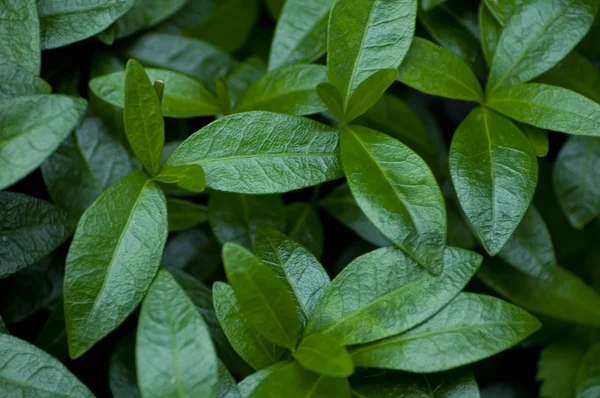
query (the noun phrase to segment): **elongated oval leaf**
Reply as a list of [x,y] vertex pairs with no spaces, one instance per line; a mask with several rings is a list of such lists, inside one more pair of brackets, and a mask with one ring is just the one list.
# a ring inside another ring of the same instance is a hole
[[121,180],[103,193],[86,211],[81,218],[67,256],[64,286],[65,315],[69,342],[69,351],[72,358],[78,358],[100,339],[113,330],[138,306],[158,269],[167,234],[166,200],[161,190],[142,172],[134,172]]
[[22,340],[7,334],[0,333],[0,384],[0,395],[7,397],[19,396],[24,397],[31,397],[35,396],[53,398],[82,398],[86,397],[90,398],[95,397],[66,367],[57,360],[40,349]]
[[215,394],[218,376],[217,357],[212,343],[207,325],[189,298],[168,271],[161,270],[150,287],[142,305],[136,339],[136,367],[140,390],[144,397],[180,397],[187,396],[194,397],[211,396]]
[[489,9],[486,4],[489,2],[482,1],[479,7],[478,20],[480,28],[480,32],[483,54],[488,66],[492,64],[493,59],[499,39],[502,33],[503,24],[497,20],[493,13]]
[[286,234],[308,250],[319,260],[323,252],[324,242],[323,229],[319,215],[313,205],[306,203],[296,202],[286,206],[287,221],[286,230]]
[[482,261],[482,257],[470,251],[447,247],[444,254],[444,269],[440,276],[433,276],[396,248],[389,247],[377,250],[357,258],[340,273],[324,291],[305,330],[305,337],[315,333],[325,333],[331,335],[346,345],[369,342],[403,332],[422,322],[442,308],[456,296],[474,275]]
[[4,189],[24,177],[39,166],[60,144],[74,128],[85,111],[86,105],[86,100],[60,95],[37,95],[14,98],[0,99],[0,189]]
[[302,340],[299,346],[293,353],[294,357],[304,368],[323,375],[335,377],[347,377],[354,373],[354,365],[346,348],[336,339],[325,334],[314,334]]
[[231,192],[254,194],[280,193],[302,188],[340,177],[342,173],[339,161],[338,134],[336,130],[324,125],[305,118],[265,112],[249,112],[227,116],[220,119],[203,128],[188,138],[174,151],[165,164],[165,168],[197,163],[204,169],[208,186],[214,189]]
[[6,277],[43,259],[62,244],[72,232],[72,228],[65,214],[60,211],[55,205],[42,200],[19,193],[9,192],[0,192],[0,243],[0,278]]
[[2,0],[0,3],[0,8],[5,16],[0,23],[0,33],[3,39],[0,43],[0,64],[4,70],[6,64],[11,64],[23,69],[35,75],[39,75],[41,62],[40,37],[40,24],[38,18],[38,13],[36,7],[36,0]]
[[440,273],[443,266],[442,257],[446,239],[446,215],[444,201],[434,176],[425,162],[415,153],[399,141],[386,135],[363,127],[354,126],[341,128],[341,155],[343,165],[351,191],[359,206],[384,235],[414,258],[424,267],[433,272]]
[[536,157],[527,139],[511,121],[485,108],[478,108],[471,112],[458,128],[453,138],[449,158],[451,176],[461,207],[485,248],[492,256],[499,252],[517,227],[529,206],[536,186],[538,169]]
[[347,101],[345,108],[344,116],[342,120],[344,123],[348,123],[363,114],[375,104],[377,103],[384,93],[393,83],[397,79],[398,75],[397,69],[388,68],[379,70],[369,76],[363,81],[357,87],[349,101]]
[[520,308],[493,297],[466,293],[461,293],[448,306],[421,325],[403,334],[359,347],[350,351],[356,366],[376,367],[422,373],[443,371],[471,363],[493,355],[510,347],[523,340],[541,327],[540,322]]
[[596,344],[589,348],[583,359],[578,372],[576,382],[576,398],[593,398],[600,390],[600,344]]

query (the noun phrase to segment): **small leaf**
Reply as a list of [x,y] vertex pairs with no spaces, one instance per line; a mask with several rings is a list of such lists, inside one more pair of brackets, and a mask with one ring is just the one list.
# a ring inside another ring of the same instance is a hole
[[575,345],[555,343],[544,348],[541,353],[538,364],[537,380],[542,382],[540,397],[551,398],[572,397],[575,388],[577,373],[584,355],[584,351]]
[[36,0],[2,0],[2,8],[4,17],[0,26],[0,33],[4,39],[0,42],[0,64],[3,70],[7,66],[22,69],[34,75],[39,75],[41,63],[40,36],[40,24],[38,18],[38,13],[36,7]]
[[326,82],[327,83],[322,83],[317,86],[317,91],[321,99],[328,109],[333,115],[336,118],[340,121],[344,119],[344,100],[341,93],[337,87],[330,83]]
[[352,349],[351,354],[355,365],[400,370],[422,373],[443,371],[481,360],[507,349],[523,340],[541,327],[540,322],[523,310],[493,297],[466,293],[461,293],[444,309],[422,324],[403,334]]
[[300,323],[296,309],[296,305],[286,286],[270,268],[251,253],[242,247],[228,242],[223,248],[223,259],[227,277],[233,288],[243,314],[248,318],[259,333],[268,340],[282,347],[291,348],[295,347],[300,329]]
[[286,206],[287,221],[286,234],[306,248],[319,260],[323,252],[324,242],[323,229],[319,215],[313,205],[306,203],[296,202]]
[[314,334],[302,340],[298,348],[293,352],[293,356],[304,368],[323,375],[335,377],[347,377],[354,373],[354,365],[348,352],[344,346],[336,339],[325,334]]
[[523,133],[527,138],[531,146],[535,152],[537,157],[543,157],[547,155],[549,150],[549,142],[548,131],[524,124],[518,124],[518,126]]
[[111,354],[109,360],[109,386],[114,398],[135,398],[140,397],[135,366],[135,333],[130,333],[120,340],[113,352]]
[[382,69],[369,76],[357,87],[349,101],[347,101],[345,115],[343,121],[348,123],[360,116],[370,109],[376,103],[377,103],[384,93],[392,84],[398,76],[398,69]]
[[577,398],[592,398],[597,394],[600,389],[600,344],[596,344],[589,348],[583,359],[578,372],[576,382],[576,394]]
[[169,229],[170,232],[184,231],[190,229],[203,222],[207,221],[208,217],[208,211],[206,206],[199,205],[182,199],[168,198],[167,201],[167,209]]
[[203,192],[206,186],[206,177],[202,168],[198,165],[194,164],[186,165],[171,167],[162,167],[159,173],[154,178],[154,180],[160,182],[168,184],[175,184],[185,190],[196,193]]

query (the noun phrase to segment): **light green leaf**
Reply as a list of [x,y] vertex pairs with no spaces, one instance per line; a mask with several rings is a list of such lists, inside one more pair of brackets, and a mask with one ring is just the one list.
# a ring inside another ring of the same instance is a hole
[[592,25],[599,6],[597,0],[531,0],[520,4],[505,25],[499,40],[492,63],[488,82],[487,91],[493,93],[500,88],[524,83],[538,76],[551,68],[567,55],[586,34]]
[[584,355],[584,350],[573,344],[555,343],[544,348],[541,353],[538,363],[537,380],[542,382],[540,396],[544,398],[557,398],[574,397],[575,388],[577,373]]
[[496,260],[482,266],[477,276],[490,288],[521,307],[534,312],[571,323],[592,326],[600,326],[600,295],[575,275],[566,269],[558,266],[548,271],[544,278],[535,278],[521,272],[516,269]]
[[535,152],[537,157],[544,157],[548,154],[549,148],[549,142],[548,131],[524,124],[518,124],[518,126],[523,133],[527,138],[531,146]]
[[0,7],[3,13],[3,17],[0,23],[0,35],[4,38],[0,43],[0,64],[3,70],[0,74],[5,75],[4,71],[5,65],[13,65],[17,68],[22,69],[34,75],[39,75],[41,63],[40,36],[40,27],[36,5],[36,0],[0,0]]
[[185,165],[168,168],[166,169],[162,168],[160,172],[154,178],[155,181],[167,184],[175,184],[182,189],[190,192],[197,193],[204,191],[206,186],[206,177],[202,168],[198,165],[194,164]]
[[[381,69],[397,69],[400,65],[409,48],[414,34],[417,5],[417,0],[405,0],[392,2],[379,0],[340,0],[333,5],[329,22],[328,43],[328,81],[338,88],[344,100],[344,114],[348,116],[352,98],[360,85],[368,78]],[[354,103],[362,98],[356,97]]]
[[415,153],[399,141],[386,135],[363,127],[354,126],[341,128],[341,158],[350,188],[359,206],[385,236],[418,261],[420,265],[435,273],[441,272],[443,265],[442,259],[444,247],[446,243],[446,215],[444,201],[434,176],[425,162]]
[[3,191],[0,194],[0,240],[2,244],[0,248],[0,278],[6,277],[43,259],[60,246],[68,237],[73,230],[67,218],[54,204],[29,196],[20,193]]
[[109,361],[109,386],[114,398],[136,398],[140,397],[135,366],[135,333],[130,333],[120,340],[110,356]]
[[256,242],[252,252],[262,261],[275,271],[280,278],[284,281],[295,300],[299,317],[303,324],[308,320],[323,291],[330,282],[329,276],[315,257],[306,249],[270,225],[266,224],[259,224],[256,230]]
[[462,209],[488,253],[494,255],[500,251],[518,225],[530,205],[536,186],[538,169],[536,156],[527,139],[511,121],[485,108],[477,108],[471,112],[458,128],[453,138],[449,156],[450,171],[455,189]]
[[63,364],[43,351],[24,341],[7,334],[0,334],[0,350],[3,354],[0,358],[0,395],[7,397],[25,397],[72,398],[95,397]]
[[277,368],[262,381],[250,396],[250,398],[281,398],[284,393],[286,398],[329,398],[333,397],[346,398],[350,398],[350,390],[348,380],[341,377],[331,377],[314,373],[304,369],[300,365],[293,363],[289,363]]
[[593,101],[573,91],[559,87],[536,83],[529,83],[497,90],[488,100],[487,105],[491,108],[517,121],[535,126],[535,127],[577,135],[600,136],[600,104]]
[[478,361],[505,350],[523,340],[541,327],[540,322],[520,308],[493,297],[468,293],[461,293],[446,307],[424,323],[403,334],[352,349],[351,354],[355,365],[408,371],[421,373],[447,370]]
[[[221,112],[220,107],[215,97],[197,81],[180,73],[166,70],[146,68],[145,71],[151,81],[161,80],[165,82],[165,88],[162,101],[162,112],[165,117],[186,118],[215,115]],[[95,78],[90,81],[89,86],[92,92],[103,100],[118,107],[124,108],[125,72],[116,72],[111,74]]]
[[598,395],[600,388],[600,344],[597,344],[589,348],[583,359],[577,375],[576,386],[576,398],[593,398]]
[[175,198],[167,198],[167,209],[169,229],[170,232],[176,232],[190,229],[203,222],[207,221],[208,217],[208,211],[206,206],[196,204],[192,202]]
[[114,30],[114,39],[119,39],[127,37],[142,30],[150,28],[158,24],[174,14],[182,8],[186,4],[188,0],[135,0],[133,7],[132,7],[107,30]]
[[213,396],[216,392],[218,376],[217,359],[210,337],[208,327],[192,302],[167,270],[161,270],[150,287],[141,308],[136,340],[136,367],[140,391],[144,397],[204,397]]
[[323,228],[320,220],[319,215],[314,206],[308,203],[296,202],[286,206],[287,221],[286,234],[306,248],[319,260],[323,252],[324,244]]
[[343,121],[348,123],[368,111],[373,105],[377,103],[384,93],[393,83],[397,79],[398,75],[397,69],[383,69],[377,71],[368,77],[357,87],[352,96],[346,105],[345,115]]
[[293,352],[293,356],[304,368],[323,375],[335,377],[348,377],[354,373],[354,365],[348,352],[344,346],[336,339],[325,334],[314,334],[304,339],[303,339],[298,348]]
[[53,90],[48,83],[33,73],[26,71],[19,66],[8,61],[4,61],[0,59],[0,98],[11,98],[28,95],[39,94],[47,94]]
[[317,93],[316,87],[327,80],[327,71],[325,66],[319,65],[285,65],[263,76],[251,85],[241,97],[234,108],[234,112],[243,112],[255,110],[262,110],[295,115],[307,115],[321,112],[326,110]]
[[560,151],[554,166],[553,179],[556,195],[564,213],[575,228],[581,229],[600,214],[600,137],[570,137],[563,146]]
[[34,170],[54,151],[73,129],[85,112],[86,106],[86,100],[60,95],[37,95],[14,98],[0,99],[0,189],[6,188],[24,177]]
[[273,70],[285,64],[292,64],[312,62],[324,54],[327,48],[327,26],[331,7],[334,2],[333,0],[286,0],[276,27],[269,57],[269,70]]
[[103,193],[86,211],[80,220],[67,256],[64,286],[65,314],[70,356],[75,359],[84,353],[99,340],[120,325],[138,305],[147,291],[158,268],[167,236],[167,221],[166,200],[163,193],[142,171],[128,175]]
[[483,92],[478,80],[467,64],[451,51],[424,39],[415,37],[407,54],[399,69],[398,80],[411,87],[428,94],[454,99],[477,102],[483,102]]
[[217,387],[216,398],[241,398],[240,393],[235,380],[223,363],[219,359],[218,364],[218,382]]
[[265,112],[248,112],[224,117],[208,125],[195,133],[187,139],[174,151],[165,164],[165,169],[184,165],[199,164],[206,173],[207,186],[217,190],[250,194],[282,193],[318,184],[341,176],[342,172],[339,160],[338,139],[338,132],[332,128],[305,118]]
[[129,10],[134,5],[134,0],[83,0],[75,2],[66,0],[36,0],[40,23],[41,49],[50,49],[67,45],[90,37],[101,32]]
[[438,276],[433,276],[396,248],[390,247],[376,250],[357,258],[340,273],[324,291],[314,310],[303,335],[308,336],[315,333],[327,333],[345,345],[364,343],[373,341],[406,331],[430,317],[446,305],[461,291],[476,272],[482,260],[481,256],[469,251],[447,247],[444,254],[444,271]]
[[255,369],[259,370],[276,363],[280,360],[284,352],[284,349],[273,344],[262,337],[248,319],[243,315],[237,298],[234,293],[233,288],[225,283],[221,282],[216,282],[213,286],[213,295],[215,312],[219,322],[227,338],[236,352],[251,366]]
[[53,200],[62,210],[66,211],[73,220],[77,221],[84,212],[97,198],[102,192],[135,169],[134,161],[125,148],[109,131],[108,127],[98,117],[87,117],[82,123],[43,164],[41,169],[45,184]]

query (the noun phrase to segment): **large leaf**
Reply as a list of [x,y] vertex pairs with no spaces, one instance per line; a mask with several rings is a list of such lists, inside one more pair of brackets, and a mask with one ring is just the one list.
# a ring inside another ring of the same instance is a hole
[[567,55],[586,34],[592,25],[599,6],[597,0],[531,0],[520,4],[505,25],[497,45],[491,68],[488,84],[488,90],[491,94],[500,88],[524,83],[538,76],[551,68]]
[[324,334],[314,334],[302,340],[298,347],[293,353],[293,357],[306,369],[325,375],[335,377],[347,377],[354,373],[354,365],[347,350],[338,339]]
[[75,2],[66,0],[36,0],[40,20],[41,38],[41,49],[49,49],[64,46],[87,38],[101,32],[129,10],[134,5],[134,0],[80,0]]
[[0,0],[0,8],[5,16],[0,23],[0,33],[4,39],[0,42],[0,64],[3,70],[7,65],[13,65],[35,75],[39,75],[41,62],[40,37],[40,27],[36,5],[36,0]]
[[538,364],[537,380],[541,381],[542,385],[540,393],[541,397],[554,398],[573,397],[574,395],[577,372],[579,368],[584,354],[584,350],[573,344],[555,343],[546,347],[542,350]]
[[0,99],[0,189],[4,189],[24,177],[39,166],[60,144],[74,128],[85,111],[86,105],[86,100],[60,95],[37,95],[14,98]]
[[355,348],[350,352],[356,365],[409,371],[422,373],[443,371],[471,363],[489,357],[510,347],[523,340],[541,327],[540,322],[520,308],[490,296],[461,293],[446,307],[424,323],[403,334]]
[[158,269],[167,234],[166,200],[161,190],[142,172],[134,172],[121,180],[103,193],[86,211],[81,218],[67,256],[64,286],[65,314],[71,358],[78,358],[100,339],[113,330],[138,306]]
[[384,134],[359,126],[341,128],[341,155],[343,165],[351,191],[359,206],[384,235],[414,258],[424,267],[436,273],[440,272],[443,266],[442,257],[446,239],[446,215],[444,201],[434,176],[425,162],[415,153],[399,141]]
[[72,232],[72,228],[66,216],[54,205],[45,201],[19,193],[9,192],[0,192],[0,240],[2,244],[0,248],[0,278],[8,276],[43,259],[62,244]]
[[[161,105],[164,117],[185,118],[215,115],[221,112],[219,105],[213,95],[199,83],[193,79],[180,73],[166,70],[146,68],[145,71],[151,81],[162,80],[165,84]],[[92,79],[89,84],[91,91],[103,100],[115,106],[123,108],[125,103],[125,72],[117,72]]]
[[206,172],[207,186],[217,190],[253,194],[280,193],[315,185],[340,177],[342,173],[339,160],[338,139],[337,131],[327,126],[305,118],[265,112],[249,112],[227,116],[220,119],[203,128],[188,138],[174,151],[165,164],[165,168],[198,163]]
[[269,70],[273,70],[285,64],[292,64],[310,62],[318,58],[325,53],[327,46],[327,25],[333,0],[286,0],[276,27],[269,57]]
[[521,272],[514,268],[507,265],[500,261],[490,261],[482,266],[477,276],[490,288],[521,307],[534,312],[568,322],[583,325],[600,326],[600,295],[587,285],[574,274],[564,268],[557,266],[550,271],[542,278],[535,278]]
[[533,197],[537,180],[538,169],[536,156],[527,139],[511,121],[485,108],[478,108],[471,112],[458,128],[453,138],[449,158],[451,176],[461,207],[485,248],[492,255],[498,253],[517,227],[528,208]]
[[95,397],[92,393],[60,362],[43,351],[24,341],[10,335],[0,333],[0,391],[0,395],[7,397],[27,397],[74,398]]
[[482,260],[481,256],[466,250],[447,247],[444,254],[444,269],[442,275],[434,276],[420,267],[397,248],[390,247],[377,250],[357,258],[340,273],[324,291],[305,330],[305,337],[314,333],[326,333],[336,338],[346,345],[370,342],[406,331],[427,319],[441,309],[461,291],[476,272]]
[[295,115],[307,115],[321,112],[326,110],[317,93],[316,87],[327,80],[327,72],[326,67],[319,65],[286,65],[263,76],[251,85],[237,103],[234,109],[235,112],[243,112],[255,110],[262,110]]
[[429,41],[416,37],[413,41],[409,50],[399,69],[398,80],[411,87],[428,94],[454,99],[478,102],[483,102],[483,92],[477,78],[465,62],[451,51]]
[[133,160],[125,148],[109,131],[108,127],[98,117],[88,117],[82,123],[61,145],[55,153],[48,158],[41,168],[44,181],[52,199],[76,221],[83,213],[96,199],[103,191],[134,170],[135,166]]
[[593,398],[598,395],[600,388],[600,344],[596,344],[589,348],[583,359],[577,375],[576,386],[576,394],[577,398]]
[[307,249],[319,260],[323,252],[324,243],[323,228],[320,220],[319,215],[314,206],[308,203],[296,202],[286,206],[287,221],[286,230],[286,234]]
[[150,287],[141,308],[136,340],[136,365],[140,391],[144,397],[180,397],[187,396],[194,397],[211,396],[215,394],[218,375],[217,359],[207,325],[192,302],[168,271],[161,270]]

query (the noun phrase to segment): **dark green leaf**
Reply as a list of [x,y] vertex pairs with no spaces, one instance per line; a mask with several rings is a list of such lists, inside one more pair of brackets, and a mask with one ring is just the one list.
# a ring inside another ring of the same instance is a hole
[[192,228],[208,219],[208,211],[206,207],[182,199],[168,198],[167,201],[167,209],[169,229],[170,232],[174,232],[186,230]]
[[423,10],[427,11],[436,7],[446,2],[448,0],[420,0],[420,5]]
[[218,361],[218,381],[216,394],[216,398],[240,398],[240,394],[235,380],[221,361]]
[[583,350],[575,345],[555,343],[548,346],[542,350],[538,364],[537,380],[542,382],[540,396],[546,398],[555,398],[574,397],[577,372],[584,354]]
[[0,58],[0,98],[10,98],[27,95],[38,94],[49,94],[52,90],[49,84],[35,74],[27,71],[16,65],[9,62],[3,61]]
[[600,390],[600,344],[597,344],[589,348],[583,359],[577,375],[576,386],[576,394],[577,398],[594,398]]
[[248,87],[266,73],[266,65],[258,56],[252,56],[239,63],[229,74],[227,77],[229,92],[233,106],[241,96],[248,88]]
[[341,93],[337,87],[330,83],[322,83],[317,86],[317,91],[321,99],[333,116],[339,120],[344,120],[344,100]]
[[518,124],[518,126],[527,138],[531,146],[535,152],[537,157],[543,157],[547,155],[549,150],[549,142],[548,131],[524,124]]
[[221,262],[220,246],[213,236],[201,229],[193,229],[177,234],[169,240],[165,247],[163,255],[162,263],[170,267],[185,270],[200,280],[204,280],[214,272],[219,266]]
[[454,203],[449,201],[446,205],[446,209],[448,222],[448,238],[447,243],[448,245],[465,249],[471,249],[476,246],[477,242],[470,229],[457,207],[455,207]]
[[113,352],[111,353],[109,361],[109,383],[111,392],[114,398],[138,398],[140,395],[137,383],[137,378],[135,366],[135,334],[131,333],[120,340]]
[[368,77],[357,87],[349,101],[347,100],[345,114],[343,121],[347,123],[355,119],[363,114],[370,109],[373,105],[377,103],[384,93],[398,77],[398,73],[397,69],[383,69],[375,72]]
[[4,333],[8,334],[9,333],[8,330],[1,317],[0,318],[0,333]]
[[71,358],[78,358],[100,339],[113,330],[135,309],[142,299],[159,267],[162,252],[167,236],[167,221],[166,200],[163,193],[141,170],[125,177],[103,193],[86,211],[80,220],[67,257],[64,287],[65,313]]
[[486,5],[487,1],[480,1],[478,18],[480,27],[480,32],[482,44],[483,54],[487,64],[489,67],[491,65],[502,30],[503,24],[497,20],[493,13],[489,9]]
[[325,334],[314,334],[304,339],[303,339],[299,346],[293,353],[294,358],[306,369],[328,376],[337,377],[347,377],[354,373],[354,365],[348,352],[344,346],[336,339]]
[[34,75],[39,75],[41,62],[40,37],[40,27],[36,5],[36,0],[1,0],[0,4],[3,14],[2,22],[0,22],[0,33],[3,39],[0,43],[0,64],[3,70],[0,74],[4,75],[4,68],[8,65],[16,69],[22,69]]
[[323,252],[324,243],[323,228],[318,213],[312,204],[296,202],[286,206],[287,221],[286,234],[306,248],[319,260]]
[[135,0],[134,5],[128,10],[126,14],[119,18],[109,30],[114,29],[116,39],[127,37],[137,32],[154,26],[171,16],[183,7],[188,0]]

